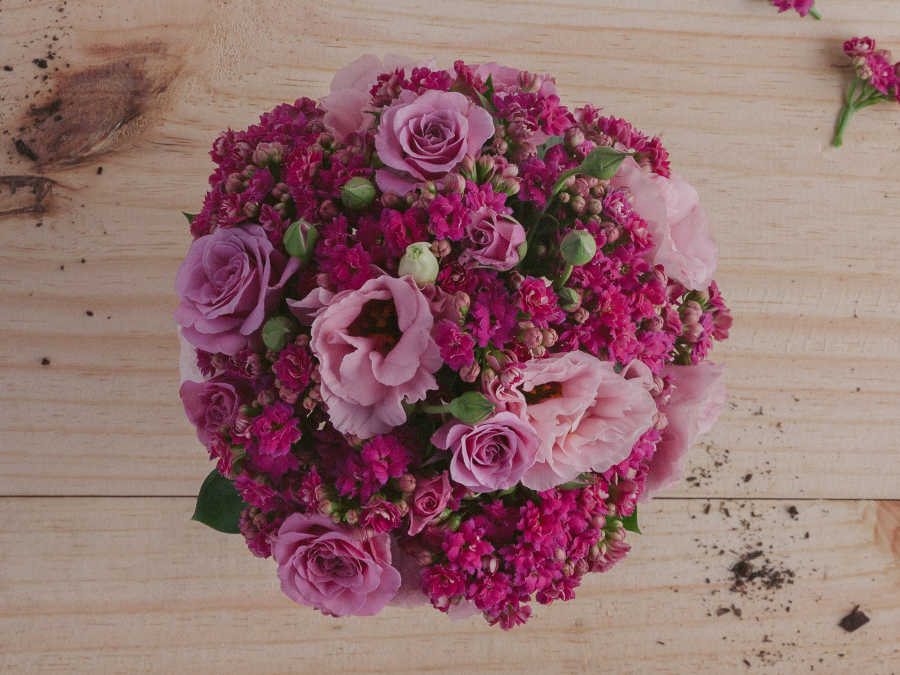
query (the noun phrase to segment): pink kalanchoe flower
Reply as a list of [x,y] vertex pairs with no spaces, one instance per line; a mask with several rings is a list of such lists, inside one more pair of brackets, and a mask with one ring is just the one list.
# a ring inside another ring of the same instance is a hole
[[661,432],[661,438],[649,466],[643,500],[678,481],[683,475],[687,452],[699,436],[707,432],[712,426],[724,408],[726,400],[722,366],[705,362],[692,366],[669,365],[664,369],[663,375],[669,378],[672,389],[671,398],[659,408],[666,418],[668,424]]
[[700,203],[696,190],[676,174],[669,178],[645,171],[630,157],[624,160],[612,181],[613,188],[627,188],[633,196],[635,212],[646,222],[653,245],[650,255],[653,263],[663,265],[667,274],[690,289],[705,289],[711,281],[718,262],[718,253],[716,245],[710,233],[706,213]]
[[402,403],[416,403],[437,386],[433,373],[442,366],[439,350],[431,336],[433,321],[428,301],[410,278],[398,279],[383,275],[365,283],[359,290],[342,292],[334,296],[313,322],[311,330],[311,348],[319,363],[322,396],[332,424],[338,431],[366,438],[386,431],[407,421]]
[[274,480],[278,480],[288,471],[299,467],[298,459],[292,453],[292,445],[301,439],[302,433],[299,427],[299,420],[294,416],[294,408],[282,402],[278,402],[264,409],[262,414],[255,418],[249,429],[255,440],[248,448],[248,454],[256,468],[271,475]]
[[529,361],[524,364],[522,390],[527,403],[524,414],[541,439],[535,465],[524,475],[523,484],[535,490],[546,490],[576,478],[581,472],[592,471],[602,472],[625,459],[641,435],[652,427],[657,410],[653,399],[639,379],[628,380],[614,370],[612,362],[603,361],[583,352],[575,351]]
[[490,492],[514,487],[534,464],[540,441],[534,429],[528,422],[509,412],[499,412],[474,426],[451,421],[436,431],[431,440],[434,445],[451,452],[450,473],[453,480],[476,492]]
[[294,513],[287,518],[281,526],[272,546],[272,553],[278,564],[278,574],[283,592],[296,602],[313,607],[330,616],[370,616],[379,612],[395,595],[400,585],[400,574],[391,564],[390,538],[386,533],[366,538],[361,531],[341,525],[322,515]]
[[420,96],[401,96],[401,101],[383,111],[375,139],[375,147],[380,159],[387,167],[376,172],[376,182],[383,191],[404,194],[419,183],[444,177],[468,154],[474,156],[494,133],[494,123],[490,114],[463,95],[455,92],[428,91]]
[[438,322],[434,331],[434,338],[440,350],[441,357],[453,371],[471,365],[474,361],[474,352],[475,340],[470,334],[462,330],[455,322],[445,319]]
[[771,0],[771,4],[778,8],[780,13],[794,9],[800,16],[804,17],[809,15],[818,20],[822,18],[814,6],[815,0]]
[[855,72],[853,81],[847,92],[844,105],[838,119],[832,145],[839,148],[842,144],[844,132],[849,121],[858,110],[886,101],[900,102],[900,62],[891,65],[891,53],[886,50],[877,50],[875,40],[868,37],[854,37],[843,44],[844,53],[852,60]]

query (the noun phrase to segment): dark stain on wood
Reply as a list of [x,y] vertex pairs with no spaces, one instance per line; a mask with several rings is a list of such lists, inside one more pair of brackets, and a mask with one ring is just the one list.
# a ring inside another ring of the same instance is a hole
[[141,121],[156,108],[161,96],[168,88],[180,69],[180,60],[166,54],[167,46],[160,41],[112,47],[95,47],[88,51],[93,55],[102,56],[107,62],[54,76],[54,87],[45,100],[30,106],[21,120],[22,137],[34,154],[38,168],[59,164],[72,165],[108,152],[143,128]]
[[46,209],[46,202],[52,191],[54,181],[46,177],[31,175],[11,175],[7,176],[0,176],[0,217],[4,216],[27,213],[43,213]]

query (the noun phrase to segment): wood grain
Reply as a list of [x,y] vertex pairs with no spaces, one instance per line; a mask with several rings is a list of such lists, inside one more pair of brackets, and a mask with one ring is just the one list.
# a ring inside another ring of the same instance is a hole
[[[647,673],[802,672],[887,674],[895,672],[900,654],[900,570],[897,553],[884,544],[885,528],[900,538],[896,513],[900,503],[849,501],[803,502],[793,520],[782,501],[656,500],[643,511],[645,535],[634,536],[628,561],[604,575],[589,575],[574,601],[536,608],[533,621],[510,632],[487,628],[479,617],[456,621],[431,610],[388,609],[373,619],[331,619],[294,604],[279,592],[273,563],[248,556],[239,537],[221,535],[188,520],[193,505],[191,499],[22,498],[0,500],[0,672],[308,672]],[[758,540],[774,568],[793,571],[794,583],[769,592],[755,586],[745,595],[730,592],[730,565]],[[851,635],[836,624],[857,603],[872,620]],[[720,607],[740,609],[716,616]]]
[[[841,151],[827,146],[849,73],[839,43],[865,33],[900,51],[900,4],[895,0],[820,0],[822,23],[775,13],[766,0],[540,0],[425,2],[414,0],[114,1],[0,0],[0,68],[0,131],[0,496],[0,669],[5,672],[413,672],[758,672],[895,673],[900,659],[900,501],[900,374],[900,189],[900,116],[895,106],[875,106],[854,118]],[[718,280],[736,315],[733,335],[712,357],[726,363],[731,402],[718,425],[694,450],[685,482],[642,511],[643,530],[626,565],[586,582],[575,602],[537,609],[535,621],[509,634],[486,630],[477,618],[454,623],[432,611],[391,610],[372,620],[333,621],[291,604],[278,590],[271,563],[250,558],[239,538],[219,535],[188,521],[193,495],[210,466],[178,403],[173,278],[190,240],[180,210],[197,211],[210,169],[207,150],[219,129],[244,127],[280,101],[324,94],[335,70],[365,52],[434,56],[438,62],[496,60],[557,76],[562,97],[574,106],[588,101],[663,137],[678,170],[699,189],[721,248]],[[795,583],[773,594],[731,594],[728,567],[747,546],[761,546],[776,564],[796,572]],[[857,602],[873,620],[851,636],[835,624]],[[37,162],[15,153],[15,139],[28,140]]]

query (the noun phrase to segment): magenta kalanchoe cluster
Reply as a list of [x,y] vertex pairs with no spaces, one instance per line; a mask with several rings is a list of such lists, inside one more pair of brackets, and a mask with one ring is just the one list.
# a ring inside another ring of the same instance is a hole
[[802,17],[811,16],[818,21],[822,18],[815,5],[815,0],[770,0],[771,4],[777,8],[782,13],[790,10],[794,10]]
[[854,69],[854,79],[846,95],[845,102],[840,114],[832,143],[836,148],[842,145],[844,131],[853,114],[859,110],[886,101],[900,102],[900,61],[891,64],[891,52],[887,50],[877,50],[875,40],[869,37],[855,37],[845,42],[843,46],[844,52],[852,61]]
[[695,189],[673,172],[661,142],[589,106],[572,111],[561,105],[553,79],[493,64],[470,66],[458,61],[449,71],[396,58],[363,57],[336,75],[328,97],[278,106],[245,131],[221,134],[211,153],[216,166],[202,210],[190,221],[194,241],[177,277],[177,321],[190,358],[180,393],[189,417],[217,466],[198,498],[197,518],[224,530],[242,532],[253,554],[274,557],[284,593],[329,615],[373,615],[387,604],[427,603],[454,615],[481,612],[488,622],[508,628],[528,620],[531,601],[569,600],[586,573],[607,570],[629,551],[625,531],[636,530],[636,503],[679,478],[689,445],[709,428],[725,403],[721,368],[704,361],[714,341],[727,338],[732,319],[713,278],[718,255]]

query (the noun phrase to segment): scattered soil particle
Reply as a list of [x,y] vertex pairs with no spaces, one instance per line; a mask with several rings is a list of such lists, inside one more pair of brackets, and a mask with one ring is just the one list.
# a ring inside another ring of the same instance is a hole
[[753,411],[752,414],[754,416],[763,416],[764,414],[763,407],[759,406],[757,410]]
[[721,606],[723,607],[719,607],[716,611],[716,617],[721,616],[730,612],[730,609],[727,607]]
[[703,511],[704,515],[709,514],[709,513],[711,509],[711,505],[710,503],[706,503],[705,505],[704,503]]
[[853,632],[855,631],[870,621],[869,617],[864,613],[859,610],[859,605],[856,605],[851,612],[841,619],[839,626],[847,632]]
[[102,166],[98,166],[96,171],[97,175],[101,175],[103,172],[103,168]]
[[791,518],[795,520],[798,518],[799,511],[795,505],[790,505],[787,507],[787,511]]
[[17,139],[14,144],[17,153],[33,161],[37,161],[38,157],[37,155],[25,141],[21,139]]
[[46,69],[48,67],[47,60],[43,58],[36,58],[31,61],[35,64],[35,65],[42,69]]
[[752,479],[753,475],[752,473],[748,473],[743,476],[743,482],[747,483],[748,482]]
[[5,65],[3,68],[4,71],[11,72],[13,71],[13,67],[9,65]]
[[86,310],[86,312],[85,312],[88,317],[92,317],[94,316],[94,312],[90,310]]
[[730,569],[733,576],[733,582],[729,590],[736,593],[747,594],[751,586],[759,586],[766,590],[777,590],[782,588],[787,584],[793,584],[795,575],[793,570],[777,567],[766,557],[761,564],[752,562],[764,555],[762,550],[757,549],[743,554]]
[[49,358],[45,357],[44,356],[41,360],[41,364],[42,366],[46,366],[50,365],[51,362]]

